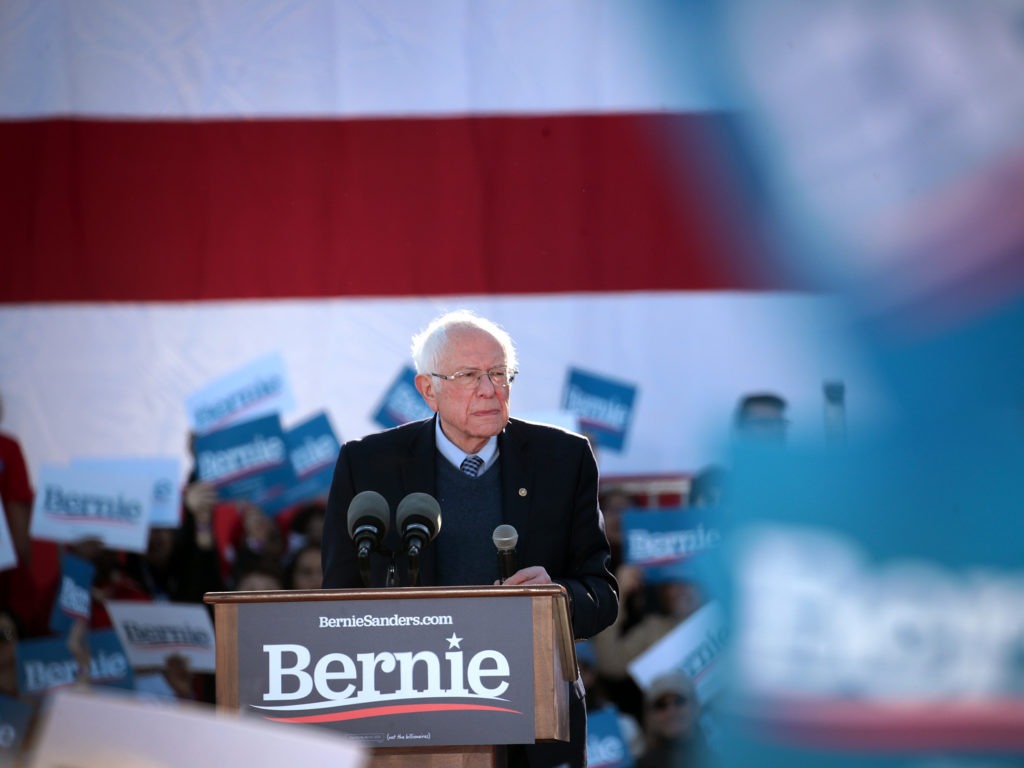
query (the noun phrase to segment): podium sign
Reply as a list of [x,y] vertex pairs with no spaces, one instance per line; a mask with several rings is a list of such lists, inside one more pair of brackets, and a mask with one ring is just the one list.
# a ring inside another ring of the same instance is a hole
[[474,744],[534,743],[533,647],[519,638],[532,635],[532,605],[529,596],[505,599],[467,598],[440,602],[409,599],[275,603],[252,603],[238,606],[238,642],[239,708],[244,712],[287,723],[317,724],[334,728],[372,747],[442,746]]
[[203,601],[215,607],[217,707],[283,723],[314,724],[354,738],[371,750],[373,768],[497,768],[506,764],[505,745],[569,740],[569,704],[572,684],[578,673],[567,596],[562,585],[421,587],[208,593]]

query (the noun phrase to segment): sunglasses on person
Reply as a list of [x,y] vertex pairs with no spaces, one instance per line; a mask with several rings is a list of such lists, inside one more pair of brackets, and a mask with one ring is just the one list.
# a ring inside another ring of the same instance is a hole
[[672,706],[681,707],[685,707],[689,702],[687,697],[677,694],[660,696],[651,703],[654,710],[665,710]]

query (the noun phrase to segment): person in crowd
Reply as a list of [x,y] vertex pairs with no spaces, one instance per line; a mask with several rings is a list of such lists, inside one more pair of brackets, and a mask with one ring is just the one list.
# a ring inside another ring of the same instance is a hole
[[[629,664],[654,645],[696,611],[705,600],[698,585],[690,581],[672,580],[651,585],[656,602],[637,622],[626,628],[622,613],[612,625],[593,638],[597,667],[611,695],[621,709],[643,720],[644,715],[642,691],[629,674]],[[644,593],[648,588],[642,568],[632,565],[621,565],[616,572],[622,600],[628,601],[631,595]]]
[[[128,562],[137,555],[121,550],[109,548],[100,539],[89,537],[65,545],[65,550],[70,554],[91,564],[94,568],[91,592],[90,619],[87,626],[88,630],[107,629],[113,626],[112,621],[106,608],[106,602],[111,600],[142,601],[151,601],[152,597],[147,591],[144,586],[135,580]],[[52,610],[52,600],[47,610]]]
[[273,560],[258,560],[247,563],[244,569],[238,572],[234,591],[276,591],[284,588],[283,576],[281,570]]
[[310,544],[320,545],[322,541],[323,520],[326,513],[326,502],[318,500],[314,500],[300,505],[290,516],[287,526],[288,550],[292,555],[305,545]]
[[[51,542],[32,541],[30,537],[30,519],[34,495],[24,454],[17,438],[7,433],[0,433],[0,499],[17,561],[16,567],[0,571],[0,605],[16,615],[25,637],[45,634],[48,630],[49,614],[47,610],[48,602],[57,589],[59,577],[59,548]],[[0,423],[3,418],[4,403],[0,397]]]
[[624,544],[621,520],[624,511],[637,507],[633,496],[621,487],[612,487],[600,492],[600,503],[605,522],[606,534],[609,541],[612,567],[616,569],[624,560]]
[[[610,568],[610,552],[598,503],[598,471],[593,452],[585,437],[554,427],[510,418],[510,394],[517,372],[516,352],[510,336],[496,324],[464,309],[438,317],[412,339],[412,354],[416,370],[415,386],[435,416],[343,444],[336,464],[323,530],[324,588],[363,587],[355,544],[347,530],[347,509],[357,493],[371,489],[385,496],[393,518],[385,544],[393,551],[402,550],[394,516],[398,503],[410,492],[430,493],[441,506],[443,526],[420,558],[419,578],[422,585],[494,584],[500,578],[491,535],[498,524],[510,524],[519,531],[517,554],[522,567],[504,582],[509,586],[559,583],[567,592],[575,638],[589,638],[613,622],[617,613],[617,587]],[[570,741],[507,748],[510,766],[586,765],[586,717],[581,693],[570,685]],[[383,585],[386,562],[373,562],[374,587]],[[402,577],[409,571],[403,554],[398,565]]]
[[296,551],[285,567],[283,584],[285,589],[304,590],[314,590],[320,588],[323,580],[322,563],[322,552],[319,544],[309,543]]
[[588,714],[604,710],[611,710],[615,713],[623,740],[628,748],[631,756],[635,760],[642,754],[646,746],[644,732],[637,718],[619,708],[606,689],[605,681],[598,672],[594,648],[591,640],[575,642],[575,646],[580,675],[586,691],[585,701]]
[[[150,529],[146,553],[141,554],[109,549],[93,539],[67,546],[68,551],[92,563],[95,567],[92,589],[93,595],[91,629],[107,628],[112,624],[104,603],[108,600],[129,600],[186,603],[201,603],[206,592],[224,590],[219,557],[211,529],[213,510],[217,503],[216,490],[208,483],[193,480],[183,489],[181,522],[176,528],[158,527]],[[183,659],[170,657],[163,671],[167,684],[177,697],[213,703],[215,694],[214,675],[191,671]]]
[[738,402],[734,418],[734,425],[737,436],[744,439],[751,439],[769,442],[784,442],[787,436],[789,422],[786,417],[787,403],[783,396],[770,392],[754,392],[742,396]]
[[686,768],[708,765],[709,752],[699,723],[700,705],[692,680],[682,672],[670,672],[654,678],[645,692],[645,710],[644,727],[647,743],[644,751],[637,763],[637,768]]
[[[640,509],[633,495],[620,487],[612,487],[600,492],[601,506],[611,550],[611,563],[614,573],[625,561],[625,541],[622,523],[623,514],[628,510]],[[641,619],[650,610],[654,597],[652,589],[640,590],[627,594],[620,589],[619,619],[623,632]]]
[[285,555],[286,545],[282,531],[274,519],[259,506],[246,500],[242,500],[235,503],[240,515],[233,541],[232,564],[232,575],[236,585],[242,573],[250,571],[259,564],[272,564],[280,568]]
[[143,556],[133,555],[126,559],[126,573],[153,599],[159,601],[201,603],[206,592],[224,590],[219,558],[212,532],[212,514],[217,501],[215,489],[208,483],[194,481],[186,486],[182,495],[182,518],[177,528],[159,527],[150,529],[147,550]]
[[204,687],[197,680],[200,676],[191,669],[188,659],[184,656],[179,654],[171,654],[166,658],[161,674],[168,688],[176,699],[213,703],[212,699],[204,695]]
[[[27,566],[30,562],[31,552],[29,533],[30,516],[33,499],[33,493],[23,452],[17,439],[11,435],[0,432],[0,492],[7,524],[19,563]],[[3,401],[0,397],[0,424],[3,418]]]
[[701,508],[718,508],[722,506],[725,492],[725,471],[723,467],[713,464],[705,467],[695,473],[691,479],[687,499],[687,506]]
[[8,610],[0,610],[0,695],[5,695],[12,698],[17,697],[18,693],[16,658],[16,647],[20,637],[20,633],[16,616]]

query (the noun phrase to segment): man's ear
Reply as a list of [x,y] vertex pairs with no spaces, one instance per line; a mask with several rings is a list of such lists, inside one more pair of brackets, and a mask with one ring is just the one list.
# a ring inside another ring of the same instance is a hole
[[423,398],[432,411],[437,412],[438,408],[437,399],[436,383],[433,376],[423,373],[415,376],[414,382],[417,390]]

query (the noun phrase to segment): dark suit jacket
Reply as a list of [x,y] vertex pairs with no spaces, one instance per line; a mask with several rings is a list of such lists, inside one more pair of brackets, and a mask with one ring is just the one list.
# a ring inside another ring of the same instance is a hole
[[[554,581],[564,586],[569,594],[574,635],[579,639],[591,637],[614,622],[618,607],[617,586],[610,569],[610,552],[597,502],[598,470],[590,445],[583,437],[555,427],[511,419],[499,437],[503,521],[515,527],[519,535],[516,551],[519,566],[542,565]],[[436,462],[443,459],[436,450],[435,417],[347,442],[339,454],[328,502],[323,534],[323,588],[362,587],[354,544],[347,530],[347,509],[355,494],[365,490],[376,490],[388,500],[392,518],[385,546],[394,551],[402,550],[394,515],[399,502],[410,492],[424,492],[436,497]],[[553,743],[531,748],[531,765],[583,764],[582,751],[585,746],[585,713],[581,702],[572,697],[571,754],[564,744]],[[420,559],[420,585],[434,585],[436,549],[428,545]],[[384,558],[374,556],[373,587],[384,586]],[[408,583],[404,562],[399,562],[403,585]],[[440,536],[444,536],[443,511]]]

